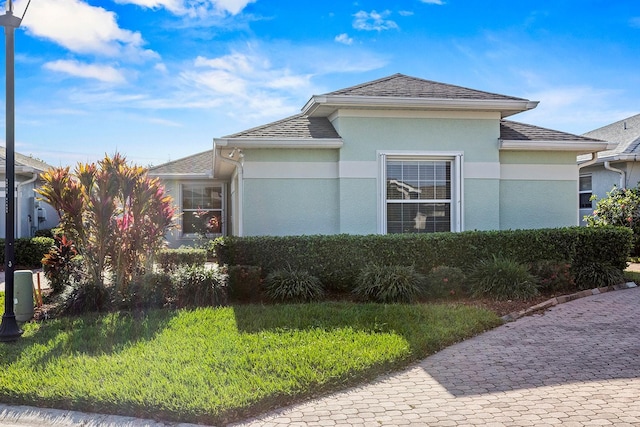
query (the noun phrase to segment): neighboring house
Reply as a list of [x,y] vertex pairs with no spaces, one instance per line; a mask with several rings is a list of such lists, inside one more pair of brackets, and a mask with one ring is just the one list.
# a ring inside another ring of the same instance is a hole
[[[55,210],[48,203],[36,201],[37,195],[34,190],[40,183],[39,174],[49,169],[51,166],[42,161],[15,152],[15,195],[16,199],[15,208],[15,238],[32,237],[37,230],[53,228],[58,225],[59,219]],[[0,205],[5,207],[6,163],[6,147],[0,147]],[[5,238],[6,220],[4,209],[0,215],[0,238]]]
[[579,157],[580,177],[579,195],[580,199],[580,210],[581,218],[592,213],[596,202],[589,199],[593,193],[599,198],[605,197],[607,192],[611,191],[615,185],[619,188],[636,187],[640,181],[640,114],[638,114],[586,133],[582,136],[603,140],[616,145],[614,149],[598,153],[595,161],[591,155]]
[[[205,207],[220,218],[222,234],[243,235],[355,234],[485,230],[573,226],[578,224],[578,167],[575,160],[577,155],[605,150],[608,144],[599,140],[505,120],[503,118],[537,107],[537,102],[396,74],[388,77],[311,98],[298,115],[214,140],[213,150],[153,168],[151,174],[162,177],[183,211],[183,226],[189,224],[190,209]],[[180,245],[180,236],[170,244]]]

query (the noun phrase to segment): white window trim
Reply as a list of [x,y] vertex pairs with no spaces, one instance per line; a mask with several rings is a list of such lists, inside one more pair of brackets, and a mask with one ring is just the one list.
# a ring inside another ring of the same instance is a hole
[[[587,193],[593,195],[593,174],[589,173],[585,173],[587,174],[581,174],[579,175],[578,186],[578,196],[579,210],[583,211],[587,211],[587,210],[591,211],[594,209],[593,206],[593,202],[591,202],[591,206],[587,208],[588,207],[581,207],[580,204],[580,195]],[[580,190],[580,178],[584,178],[582,177],[590,177],[591,179],[591,187],[588,191],[586,190]]]
[[[227,199],[227,191],[225,183],[217,181],[212,182],[194,181],[185,181],[179,183],[179,198],[180,220],[180,238],[189,240],[197,237],[197,233],[193,232],[184,232],[184,224],[183,217],[185,212],[183,204],[184,203],[183,196],[183,191],[185,186],[201,185],[206,186],[221,186],[221,192],[222,204],[220,209],[222,221],[221,233],[210,234],[213,237],[223,236],[227,235],[227,223],[226,219],[227,205],[226,201]],[[192,212],[191,210],[187,212]]]
[[460,232],[464,230],[463,188],[464,184],[463,170],[464,152],[434,151],[394,151],[377,151],[378,167],[377,188],[378,234],[387,234],[386,166],[388,158],[389,159],[449,160],[453,162],[453,169],[451,173],[452,187],[451,207],[452,211],[451,232]]

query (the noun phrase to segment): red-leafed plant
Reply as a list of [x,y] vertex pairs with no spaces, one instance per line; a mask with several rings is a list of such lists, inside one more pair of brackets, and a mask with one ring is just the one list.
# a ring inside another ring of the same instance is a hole
[[150,265],[156,252],[164,246],[164,234],[175,225],[173,201],[157,179],[150,178],[145,168],[127,164],[125,157],[116,154],[112,157],[107,156],[96,164],[78,164],[72,174],[69,168],[53,168],[41,175],[44,185],[37,191],[42,199],[55,208],[60,216],[60,227],[64,236],[73,241],[92,282],[99,286],[104,287],[106,272],[111,272],[116,288],[125,286],[145,271]]

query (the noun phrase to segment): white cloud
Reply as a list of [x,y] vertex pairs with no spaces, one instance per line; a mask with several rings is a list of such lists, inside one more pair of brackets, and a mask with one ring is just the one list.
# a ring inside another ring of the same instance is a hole
[[[38,0],[37,7],[30,7],[23,21],[23,25],[31,35],[50,40],[76,53],[126,57],[131,60],[137,60],[158,57],[157,53],[143,48],[144,42],[140,33],[120,28],[117,23],[115,14],[100,7],[94,7],[80,0]],[[20,16],[26,5],[26,0],[19,0],[16,4],[15,15]]]
[[413,16],[414,14],[414,12],[412,11],[402,10],[398,12],[401,16]]
[[163,8],[174,14],[182,16],[201,17],[217,14],[226,14],[235,15],[239,13],[250,3],[257,0],[114,0],[118,3],[123,4],[134,4],[140,6],[154,9]]
[[[192,89],[186,91],[193,94],[197,93],[200,98],[207,98],[209,103],[221,100],[226,104],[252,117],[280,116],[292,113],[301,107],[297,102],[291,101],[297,97],[308,96],[311,92],[310,74],[294,74],[287,68],[274,68],[269,61],[257,54],[235,52],[228,55],[215,58],[198,57],[193,61],[193,65],[181,73],[182,82]],[[233,108],[228,108],[230,115]]]
[[338,35],[334,38],[334,41],[347,45],[351,45],[353,42],[353,38],[349,37],[347,33],[343,33]]
[[353,23],[353,27],[358,30],[375,31],[379,31],[393,29],[397,29],[398,25],[394,21],[385,19],[392,13],[388,10],[379,13],[374,10],[369,13],[362,11],[357,12],[354,16],[355,18]]
[[419,0],[423,3],[430,4],[440,5],[444,5],[444,2],[441,0]]
[[637,113],[626,109],[624,105],[620,105],[620,91],[614,90],[598,89],[588,86],[558,86],[524,94],[527,99],[540,101],[538,107],[534,109],[509,118],[510,120],[521,121],[549,128],[572,133],[581,134]]
[[100,80],[99,81],[110,83],[121,83],[125,82],[124,76],[117,70],[114,67],[91,64],[86,64],[73,60],[58,60],[56,61],[48,62],[43,65],[43,67],[49,70],[68,74],[77,77]]

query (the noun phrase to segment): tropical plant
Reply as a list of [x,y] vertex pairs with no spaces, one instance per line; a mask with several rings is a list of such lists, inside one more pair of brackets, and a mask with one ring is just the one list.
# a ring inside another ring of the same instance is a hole
[[64,290],[64,288],[75,267],[73,260],[77,257],[78,253],[72,241],[63,235],[54,237],[56,244],[50,248],[49,252],[42,258],[43,271],[45,276],[48,280],[54,293],[58,293]]
[[432,269],[427,275],[427,281],[428,285],[426,291],[429,297],[439,298],[456,297],[464,296],[467,292],[466,286],[466,277],[464,273],[460,268],[447,266],[439,266]]
[[55,208],[60,216],[60,227],[64,235],[73,241],[78,252],[82,256],[91,281],[100,287],[105,285],[105,271],[111,271],[116,287],[124,286],[145,272],[151,264],[155,252],[163,246],[165,233],[175,225],[172,200],[158,180],[150,178],[143,167],[128,164],[123,156],[116,154],[112,157],[107,156],[96,164],[78,164],[73,173],[66,167],[52,168],[41,175],[44,185],[37,191],[43,200]]

